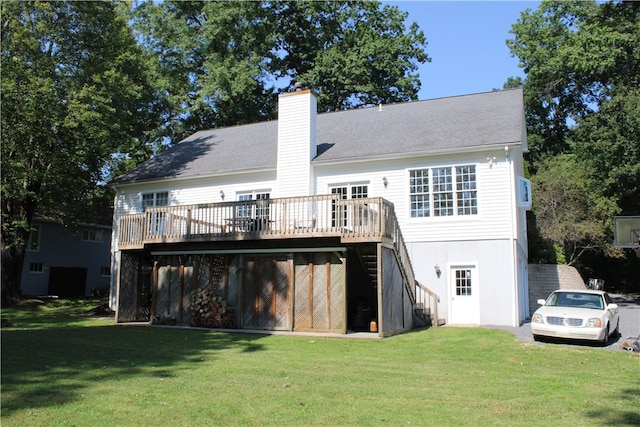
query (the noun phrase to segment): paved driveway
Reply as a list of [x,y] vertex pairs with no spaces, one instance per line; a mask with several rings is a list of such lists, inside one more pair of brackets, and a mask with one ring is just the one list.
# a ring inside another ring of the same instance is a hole
[[[608,346],[602,347],[595,343],[564,340],[558,340],[550,341],[551,345],[554,343],[576,345],[583,345],[622,351],[621,345],[625,339],[637,339],[640,335],[640,298],[634,298],[629,296],[617,294],[610,294],[612,301],[619,305],[620,321],[620,336],[612,339]],[[540,343],[533,340],[530,324],[528,321],[518,328],[512,327],[487,326],[490,328],[508,330],[514,333],[521,341],[529,343],[543,345],[548,343]]]

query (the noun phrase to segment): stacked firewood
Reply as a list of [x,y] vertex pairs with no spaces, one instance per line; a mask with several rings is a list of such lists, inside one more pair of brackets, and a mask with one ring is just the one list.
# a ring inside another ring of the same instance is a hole
[[210,292],[205,288],[195,292],[192,301],[192,311],[191,326],[197,327],[220,328],[235,328],[235,320],[232,308],[225,299]]

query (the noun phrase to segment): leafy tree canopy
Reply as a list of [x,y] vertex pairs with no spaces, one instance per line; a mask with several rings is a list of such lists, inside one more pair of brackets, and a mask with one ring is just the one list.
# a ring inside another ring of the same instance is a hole
[[537,10],[524,12],[518,22],[512,26],[513,39],[506,41],[512,53],[518,57],[526,76],[524,87],[529,133],[534,135],[530,160],[535,161],[546,155],[554,155],[568,150],[568,136],[577,121],[600,111],[602,103],[621,93],[638,88],[640,80],[640,2],[615,2],[597,3],[593,1],[543,1]]
[[1,149],[3,166],[1,186],[2,205],[3,296],[17,296],[24,248],[34,213],[73,218],[75,211],[82,210],[83,221],[92,220],[93,213],[108,214],[101,194],[105,192],[98,184],[103,183],[116,153],[134,153],[145,150],[145,133],[155,125],[150,114],[154,101],[147,82],[144,66],[133,34],[127,23],[127,8],[122,2],[1,2],[1,81],[2,107],[0,124],[3,139]]
[[380,6],[379,2],[286,1],[264,2],[230,2],[166,1],[161,3],[140,2],[135,9],[134,25],[142,45],[154,54],[154,77],[170,108],[164,131],[169,140],[175,141],[196,130],[254,122],[275,117],[276,101],[274,94],[289,87],[293,80],[301,81],[318,93],[319,110],[326,111],[354,108],[359,106],[416,99],[420,86],[416,65],[428,61],[425,36],[414,23],[407,29],[404,24],[407,14],[394,6]]
[[534,212],[537,223],[536,227],[547,240],[562,248],[567,261],[575,263],[585,251],[600,254],[605,257],[622,254],[611,249],[613,215],[640,215],[640,3],[624,1],[543,1],[535,11],[526,10],[512,27],[513,39],[507,41],[513,55],[517,56],[526,74],[524,89],[530,152],[527,158],[534,185]]

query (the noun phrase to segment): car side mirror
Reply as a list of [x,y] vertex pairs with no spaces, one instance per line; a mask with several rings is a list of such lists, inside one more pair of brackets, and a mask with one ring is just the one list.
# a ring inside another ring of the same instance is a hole
[[544,305],[546,301],[545,299],[538,299],[537,302],[537,304],[542,305]]
[[618,305],[614,303],[611,303],[607,305],[607,309],[609,310],[613,310],[618,309]]

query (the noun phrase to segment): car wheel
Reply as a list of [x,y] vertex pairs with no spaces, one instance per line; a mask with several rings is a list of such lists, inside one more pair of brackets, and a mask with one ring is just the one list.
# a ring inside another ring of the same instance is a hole
[[602,341],[602,343],[605,347],[606,346],[609,344],[610,336],[609,330],[609,326],[607,326],[606,332]]

